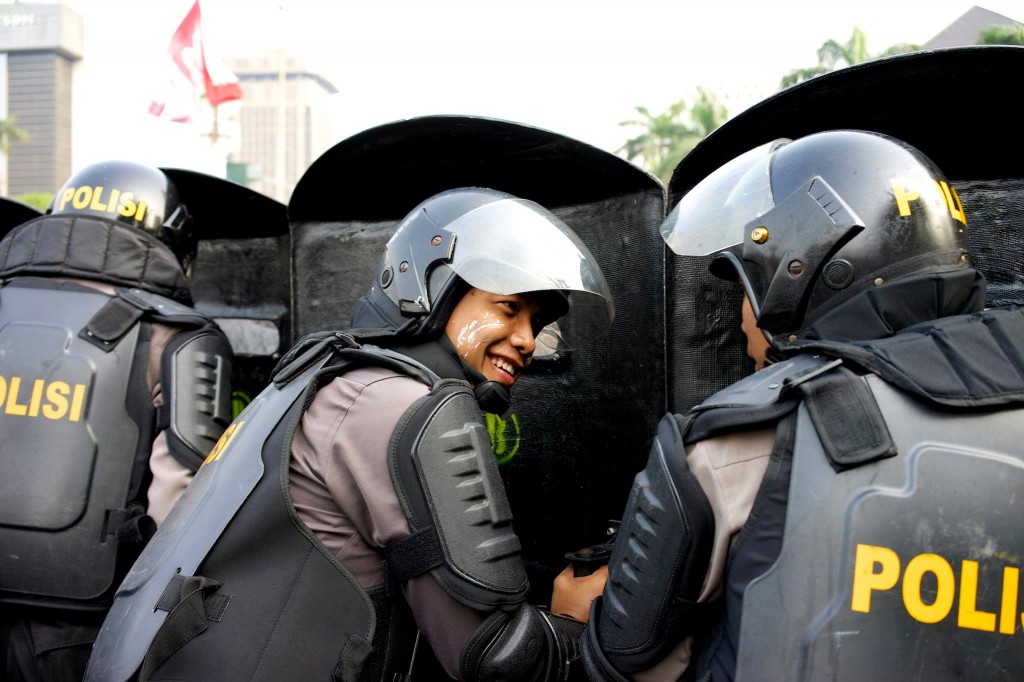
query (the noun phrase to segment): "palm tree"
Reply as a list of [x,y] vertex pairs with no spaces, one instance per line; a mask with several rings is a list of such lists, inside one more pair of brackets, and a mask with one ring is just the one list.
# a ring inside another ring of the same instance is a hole
[[6,154],[10,152],[10,146],[12,142],[24,140],[30,138],[27,132],[17,127],[16,119],[12,115],[4,119],[0,119],[0,151]]
[[848,66],[875,59],[913,51],[920,49],[918,45],[902,43],[891,46],[880,54],[874,55],[868,52],[866,35],[859,27],[855,27],[851,38],[845,43],[840,43],[834,40],[828,40],[817,50],[818,62],[817,66],[800,69],[795,69],[781,79],[780,88],[785,88],[819,75],[830,72],[843,66]]
[[635,107],[642,118],[619,122],[623,126],[635,126],[644,128],[643,132],[629,139],[616,151],[625,154],[627,160],[634,162],[661,179],[667,185],[674,168],[700,141],[728,119],[728,109],[719,102],[713,91],[698,86],[694,106],[687,106],[685,98],[675,102],[662,114],[652,115],[646,107]]
[[1020,46],[1024,45],[1024,25],[1012,25],[994,26],[983,32],[979,36],[977,44],[982,45],[1015,45]]

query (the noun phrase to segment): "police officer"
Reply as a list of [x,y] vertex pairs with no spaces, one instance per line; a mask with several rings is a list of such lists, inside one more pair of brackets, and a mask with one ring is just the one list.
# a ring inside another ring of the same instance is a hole
[[984,277],[972,266],[967,250],[965,213],[956,192],[928,157],[900,140],[872,132],[840,130],[769,142],[724,165],[686,194],[664,223],[662,234],[673,252],[691,256],[712,256],[712,273],[741,282],[749,351],[762,370],[704,401],[685,416],[667,415],[660,424],[646,469],[636,477],[613,554],[604,593],[594,604],[582,651],[593,679],[895,679],[1009,679],[1024,673],[1019,580],[1024,541],[1018,517],[1023,481],[1024,320],[1018,308],[984,310]]
[[81,680],[94,639],[116,587],[229,422],[231,347],[214,322],[193,310],[187,273],[197,248],[195,226],[173,183],[158,169],[133,163],[113,161],[91,165],[72,176],[56,194],[47,213],[15,227],[0,243],[0,516],[0,661],[7,680]]
[[613,311],[605,277],[584,244],[557,217],[535,203],[486,188],[458,188],[427,198],[406,217],[389,241],[369,293],[357,303],[351,331],[314,334],[300,342],[279,365],[272,383],[227,430],[170,519],[123,585],[97,643],[87,679],[188,679],[278,678],[368,680],[398,680],[434,655],[446,675],[461,680],[561,680],[572,675],[582,623],[526,604],[527,576],[481,410],[503,415],[509,408],[509,390],[531,361],[541,329],[573,308],[567,322],[589,312],[610,322]]

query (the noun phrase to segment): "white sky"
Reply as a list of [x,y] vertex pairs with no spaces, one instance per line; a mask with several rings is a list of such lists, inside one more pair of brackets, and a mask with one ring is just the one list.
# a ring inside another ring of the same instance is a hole
[[[816,65],[816,49],[829,38],[846,42],[856,25],[865,31],[871,53],[900,42],[924,43],[976,4],[970,0],[718,0],[695,2],[681,0],[200,0],[207,44],[222,57],[257,56],[270,49],[284,49],[332,82],[341,91],[331,99],[337,140],[375,125],[426,114],[479,115],[515,121],[561,133],[614,153],[635,130],[618,124],[635,116],[641,104],[657,115],[679,98],[692,99],[698,84],[714,90],[734,114],[775,91],[780,78],[794,68]],[[73,164],[77,167],[114,156],[223,174],[223,155],[198,140],[195,128],[155,120],[145,112],[153,93],[152,80],[172,34],[193,0],[62,0],[85,18],[85,56],[76,69]],[[1024,21],[1024,5],[1018,0],[979,0],[983,8]]]

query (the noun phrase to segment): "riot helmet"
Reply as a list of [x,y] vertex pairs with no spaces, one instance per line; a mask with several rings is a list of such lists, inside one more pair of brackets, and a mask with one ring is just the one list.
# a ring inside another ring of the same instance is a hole
[[471,286],[495,294],[545,294],[549,323],[569,310],[587,310],[606,325],[614,318],[614,308],[607,282],[595,258],[579,237],[554,214],[537,204],[493,189],[470,187],[447,190],[423,201],[405,217],[387,243],[369,294],[361,300],[353,316],[353,326],[389,326],[412,338],[432,338],[439,335],[458,300]]
[[170,248],[186,273],[196,254],[197,238],[193,221],[186,207],[181,201],[177,188],[167,175],[157,168],[133,162],[113,160],[94,164],[84,168],[69,178],[55,195],[47,212],[56,215],[84,215],[97,217],[141,230]]
[[677,255],[713,256],[710,268],[714,276],[741,281],[761,328],[775,347],[798,340],[816,320],[859,295],[915,275],[931,275],[971,269],[965,232],[966,219],[957,193],[930,159],[906,142],[878,133],[854,130],[836,130],[812,134],[796,140],[779,139],[750,150],[716,170],[687,193],[662,224],[662,237]]

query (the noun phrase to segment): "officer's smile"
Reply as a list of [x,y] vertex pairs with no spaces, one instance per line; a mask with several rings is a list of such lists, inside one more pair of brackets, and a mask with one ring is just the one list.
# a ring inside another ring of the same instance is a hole
[[514,379],[521,370],[521,367],[514,365],[506,359],[500,357],[492,356],[490,360],[491,364],[501,372],[503,372]]
[[532,296],[519,294],[500,295],[473,288],[457,304],[444,330],[463,361],[486,378],[508,387],[513,385],[535,350],[535,329],[539,324],[541,305]]

